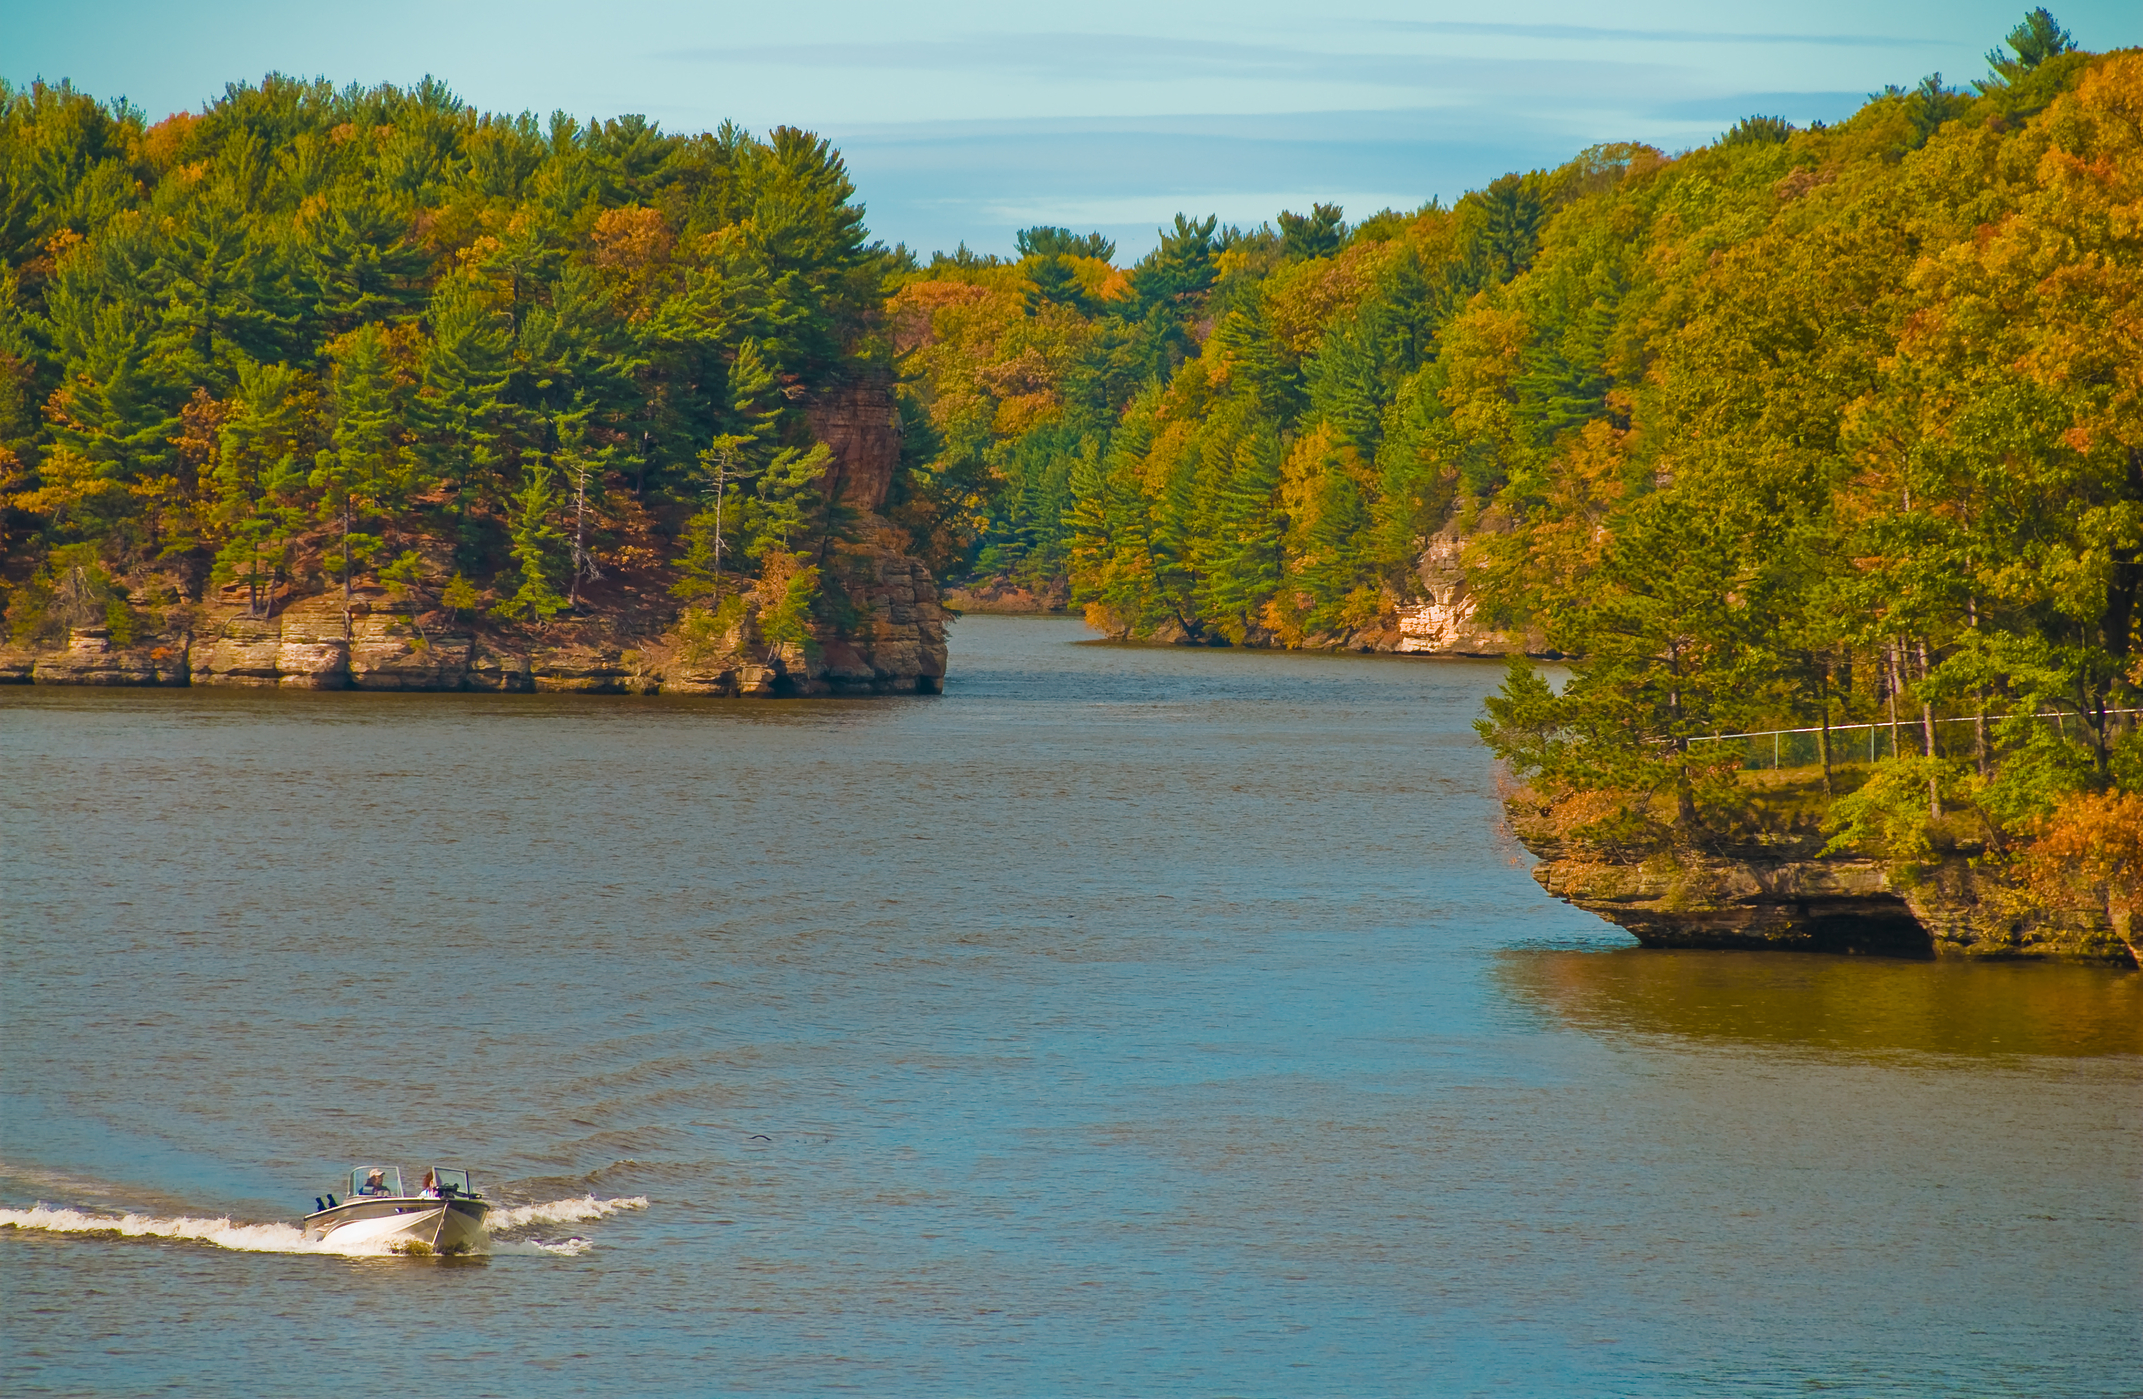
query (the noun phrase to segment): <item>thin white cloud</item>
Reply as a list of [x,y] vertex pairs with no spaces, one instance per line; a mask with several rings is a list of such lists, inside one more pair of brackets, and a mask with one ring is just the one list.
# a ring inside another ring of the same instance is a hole
[[1388,208],[1411,212],[1428,201],[1422,193],[1386,192],[1353,193],[1305,188],[1288,191],[1238,191],[1224,193],[1195,189],[1180,192],[1070,200],[1037,199],[962,203],[948,202],[946,207],[972,213],[982,224],[1026,227],[1038,224],[1113,227],[1167,226],[1176,212],[1194,216],[1217,215],[1222,223],[1253,227],[1274,218],[1283,209],[1305,211],[1318,202],[1340,204],[1354,220]]
[[790,68],[814,72],[841,71],[979,75],[991,79],[1053,79],[1087,87],[1112,83],[1180,85],[1215,81],[1264,85],[1335,84],[1414,91],[1525,93],[1616,92],[1681,76],[1681,69],[1652,62],[1603,62],[1597,59],[1451,55],[1432,51],[1402,52],[1382,42],[1372,51],[1169,38],[1123,34],[1061,33],[1057,34],[988,34],[947,41],[852,42],[679,48],[655,55],[670,61],[745,69]]
[[1853,33],[1752,32],[1613,28],[1572,25],[1444,21],[1385,20],[1372,22],[1376,27],[1401,32],[1447,35],[1457,37],[1502,37],[1552,41],[1661,43],[1721,45],[1802,45],[1867,48],[1892,47],[1922,47],[1943,42],[1938,39]]

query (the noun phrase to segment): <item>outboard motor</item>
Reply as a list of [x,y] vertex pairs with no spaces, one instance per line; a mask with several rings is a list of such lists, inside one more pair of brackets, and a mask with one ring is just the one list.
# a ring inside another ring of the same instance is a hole
[[328,1207],[322,1197],[316,1197],[316,1211],[324,1212]]

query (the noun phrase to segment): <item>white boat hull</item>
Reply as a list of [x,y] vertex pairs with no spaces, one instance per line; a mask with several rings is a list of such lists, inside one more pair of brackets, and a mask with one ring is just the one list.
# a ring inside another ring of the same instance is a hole
[[381,1200],[352,1200],[306,1218],[305,1236],[343,1247],[368,1249],[383,1246],[392,1253],[453,1255],[479,1251],[487,1241],[483,1220],[488,1207],[483,1202],[458,1198],[450,1202],[421,1199],[400,1198]]

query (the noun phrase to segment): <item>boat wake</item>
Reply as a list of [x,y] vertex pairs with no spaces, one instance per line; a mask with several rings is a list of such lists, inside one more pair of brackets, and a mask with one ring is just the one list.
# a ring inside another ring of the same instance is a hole
[[486,1219],[487,1230],[506,1231],[544,1223],[574,1223],[603,1218],[624,1211],[648,1208],[648,1199],[644,1196],[599,1199],[591,1194],[552,1202],[510,1207],[493,1206]]
[[[245,1224],[226,1217],[156,1216],[132,1213],[114,1215],[39,1204],[27,1209],[0,1208],[0,1228],[119,1238],[144,1238],[195,1241],[238,1251],[356,1257],[391,1256],[396,1251],[388,1240],[346,1241],[306,1239],[298,1226],[286,1223]],[[542,1224],[579,1222],[648,1206],[646,1197],[602,1200],[587,1197],[492,1210],[487,1227],[504,1232]],[[587,1239],[574,1237],[553,1241],[534,1238],[490,1239],[479,1254],[538,1256],[577,1256],[592,1247]]]

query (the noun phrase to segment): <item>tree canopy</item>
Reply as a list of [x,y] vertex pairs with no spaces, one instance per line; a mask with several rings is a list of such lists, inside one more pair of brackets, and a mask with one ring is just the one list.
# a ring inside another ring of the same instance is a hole
[[1968,90],[1934,75],[1880,92],[1835,126],[1753,114],[1693,151],[1604,143],[1554,168],[1509,173],[1454,202],[1356,216],[1323,202],[1251,229],[1181,213],[1129,267],[1105,236],[1049,225],[1022,230],[1010,260],[961,248],[927,262],[871,242],[840,155],[807,131],[664,133],[646,119],[480,114],[438,83],[364,89],[271,76],[159,123],[59,84],[0,90],[0,468],[9,624],[24,639],[111,613],[124,572],[187,559],[249,597],[296,575],[347,588],[355,575],[412,580],[415,542],[452,547],[458,602],[538,618],[575,605],[602,558],[646,552],[691,596],[742,564],[807,605],[816,574],[802,547],[836,528],[805,406],[838,384],[899,379],[902,463],[886,510],[940,573],[1063,581],[1097,627],[1119,636],[1283,646],[1368,644],[1424,603],[1427,542],[1460,535],[1483,620],[1578,661],[1560,689],[1520,664],[1483,731],[1524,777],[1692,828],[1733,818],[1735,753],[1715,735],[1796,728],[1817,732],[1831,784],[1832,729],[1851,724],[1878,759],[1831,785],[1838,839],[1905,852],[1937,836],[2004,848],[2085,795],[2137,788],[2143,521],[2143,54],[2084,52],[2043,8],[2025,16]]
[[[945,258],[907,274],[891,305],[912,411],[933,434],[909,474],[909,509],[951,569],[1066,578],[1093,623],[1113,635],[1272,645],[1369,645],[1426,595],[1418,567],[1430,536],[1459,528],[1485,619],[1579,661],[1559,691],[1522,666],[1491,711],[1488,740],[1527,777],[1564,791],[1616,792],[1685,826],[1731,822],[1742,749],[1712,735],[1799,728],[1843,763],[1825,728],[1879,723],[1879,781],[1833,772],[1834,827],[1866,845],[1904,850],[1930,831],[2000,849],[2078,793],[2143,783],[2137,590],[2143,579],[2143,54],[2084,54],[2044,9],[2012,31],[1984,80],[1962,91],[1933,76],[1875,94],[1848,121],[1804,128],[1761,114],[1678,156],[1633,143],[1596,146],[1557,168],[1509,174],[1456,202],[1357,220],[1328,204],[1249,230],[1179,215],[1150,256],[1123,270],[1070,252],[1063,229],[1022,238],[1020,261],[979,266]],[[1885,792],[1891,816],[1856,818]]]
[[735,566],[787,545],[797,460],[823,467],[804,415],[814,393],[891,371],[881,319],[885,277],[898,258],[869,241],[843,161],[825,140],[794,128],[671,135],[638,115],[605,120],[478,113],[436,81],[366,89],[272,75],[151,126],[137,108],[95,101],[64,83],[0,88],[0,460],[11,630],[28,640],[65,624],[51,606],[59,573],[88,566],[104,575],[212,559],[216,583],[310,576],[343,586],[436,539],[512,613],[548,615],[573,602],[596,544],[668,555],[703,502],[700,454],[722,438],[739,460]]

